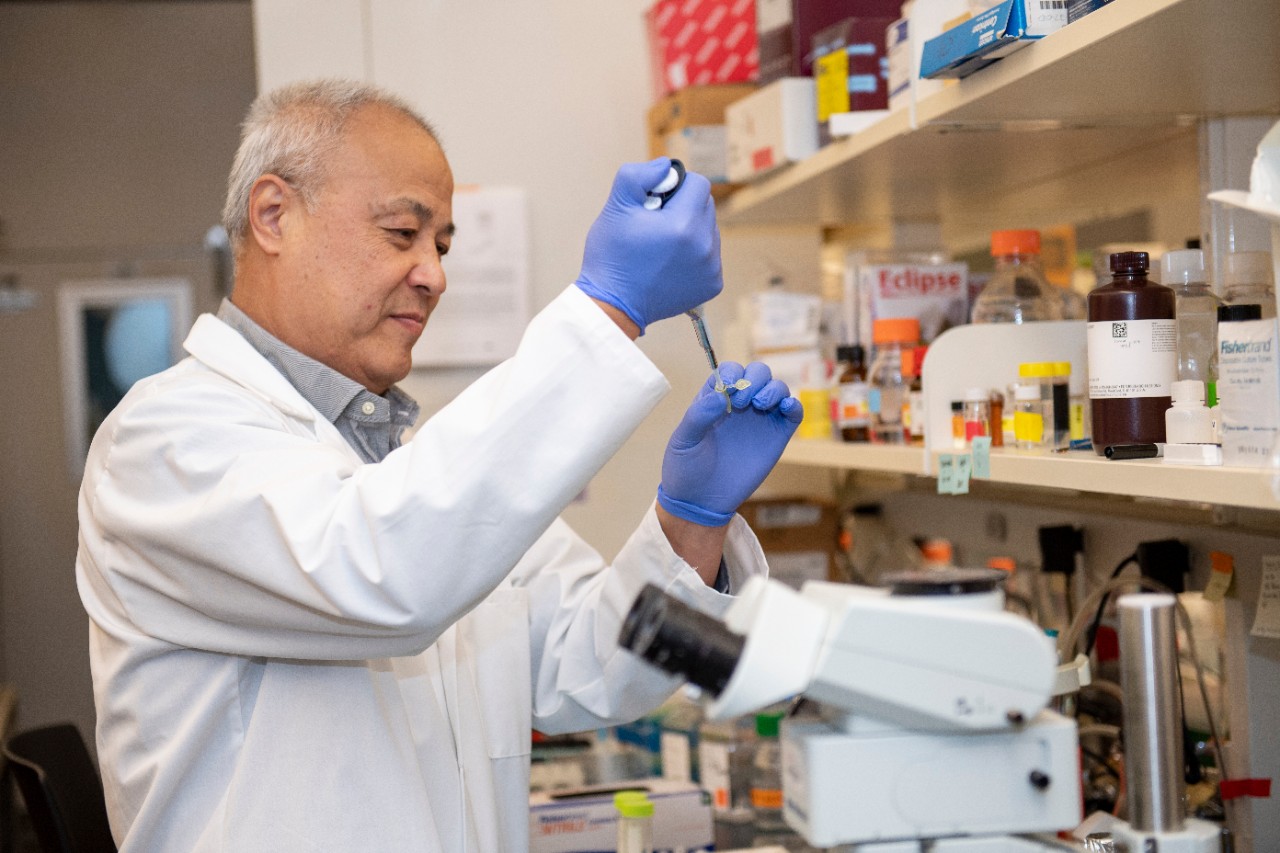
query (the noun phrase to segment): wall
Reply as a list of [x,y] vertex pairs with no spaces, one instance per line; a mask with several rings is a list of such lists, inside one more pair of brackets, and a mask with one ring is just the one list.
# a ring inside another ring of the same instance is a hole
[[[590,0],[476,0],[466,3],[329,1],[323,15],[313,14],[310,0],[258,0],[254,3],[260,87],[269,88],[291,80],[330,75],[351,75],[383,85],[409,99],[439,130],[458,183],[522,186],[530,198],[533,306],[540,309],[576,277],[586,232],[603,204],[618,164],[647,159],[644,115],[651,96],[642,14],[649,0],[601,3]],[[676,319],[652,326],[639,345],[672,382],[673,390],[565,515],[605,555],[615,554],[654,497],[665,442],[708,370],[687,321]],[[774,233],[764,244],[725,233],[726,282],[738,293],[763,284],[777,265],[798,270],[794,276],[817,278],[817,250],[812,234],[790,243]],[[436,410],[480,375],[477,369],[416,371],[403,385],[424,404],[424,415]],[[708,309],[713,341],[725,332],[737,309],[731,299],[721,299]]]
[[247,2],[38,3],[0,3],[0,207],[0,276],[10,274],[39,297],[31,312],[0,315],[0,390],[8,404],[0,428],[0,678],[14,682],[19,690],[19,725],[26,727],[70,719],[89,735],[94,721],[87,655],[87,621],[76,593],[73,568],[76,547],[75,482],[67,474],[64,456],[55,292],[61,281],[126,275],[184,275],[193,281],[198,311],[217,304],[209,264],[201,247],[205,231],[219,219],[227,171],[238,140],[238,124],[253,95],[252,20]]

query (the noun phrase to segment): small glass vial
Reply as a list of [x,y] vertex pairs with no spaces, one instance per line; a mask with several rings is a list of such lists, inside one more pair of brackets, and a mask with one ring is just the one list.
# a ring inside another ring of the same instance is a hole
[[1066,361],[1052,362],[1050,381],[1053,440],[1053,448],[1064,449],[1069,447],[1071,431],[1071,408],[1070,391],[1071,363]]
[[1213,414],[1205,404],[1205,389],[1203,381],[1193,380],[1178,380],[1171,384],[1172,404],[1165,414],[1167,443],[1175,444],[1216,444]]
[[963,417],[965,446],[971,445],[974,438],[988,435],[990,416],[990,393],[986,388],[975,387],[967,390],[964,396]]
[[953,400],[950,405],[951,407],[951,430],[953,446],[956,449],[963,449],[965,444],[964,431],[963,400]]
[[617,853],[653,853],[652,828],[654,808],[652,803],[643,791],[621,791],[614,795],[614,805],[618,814],[617,829]]
[[1045,427],[1044,411],[1042,403],[1039,384],[1018,384],[1015,388],[1015,400],[1014,429],[1016,445],[1019,449],[1039,449],[1044,445]]

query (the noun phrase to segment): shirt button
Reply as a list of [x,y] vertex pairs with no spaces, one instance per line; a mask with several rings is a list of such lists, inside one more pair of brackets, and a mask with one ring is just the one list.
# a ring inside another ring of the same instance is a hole
[[372,415],[376,412],[376,407],[374,403],[370,401],[365,401],[362,405],[361,409],[364,415]]

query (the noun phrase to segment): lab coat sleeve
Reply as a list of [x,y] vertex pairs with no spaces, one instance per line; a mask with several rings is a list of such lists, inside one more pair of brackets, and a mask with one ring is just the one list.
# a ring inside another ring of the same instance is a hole
[[314,430],[333,428],[326,421],[307,426],[224,377],[189,363],[133,390],[100,430],[91,451],[80,499],[81,541],[77,572],[86,608],[104,631],[138,630],[172,644],[238,655],[345,660],[413,654],[424,648],[493,590],[668,389],[660,373],[592,302],[571,286],[530,323],[516,355],[482,377],[381,463],[361,466],[340,442],[319,440]]
[[[528,590],[532,639],[533,727],[548,733],[581,731],[632,720],[661,704],[681,684],[617,644],[617,638],[623,622],[638,592],[648,583],[713,616],[721,617],[733,599],[712,589],[671,548],[651,507],[635,532],[610,566],[562,521],[558,521],[519,564],[511,579]],[[734,516],[724,552],[732,589],[740,589],[750,576],[767,574],[766,562],[754,535],[740,516]]]

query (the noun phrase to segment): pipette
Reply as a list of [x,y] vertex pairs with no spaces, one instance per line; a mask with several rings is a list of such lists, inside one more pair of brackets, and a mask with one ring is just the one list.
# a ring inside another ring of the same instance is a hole
[[[671,198],[684,182],[687,170],[679,159],[672,159],[670,169],[666,177],[649,193],[644,205],[648,209],[654,210],[659,209]],[[692,321],[697,339],[704,352],[713,371],[718,371],[718,362],[708,336],[700,307],[686,311]]]

